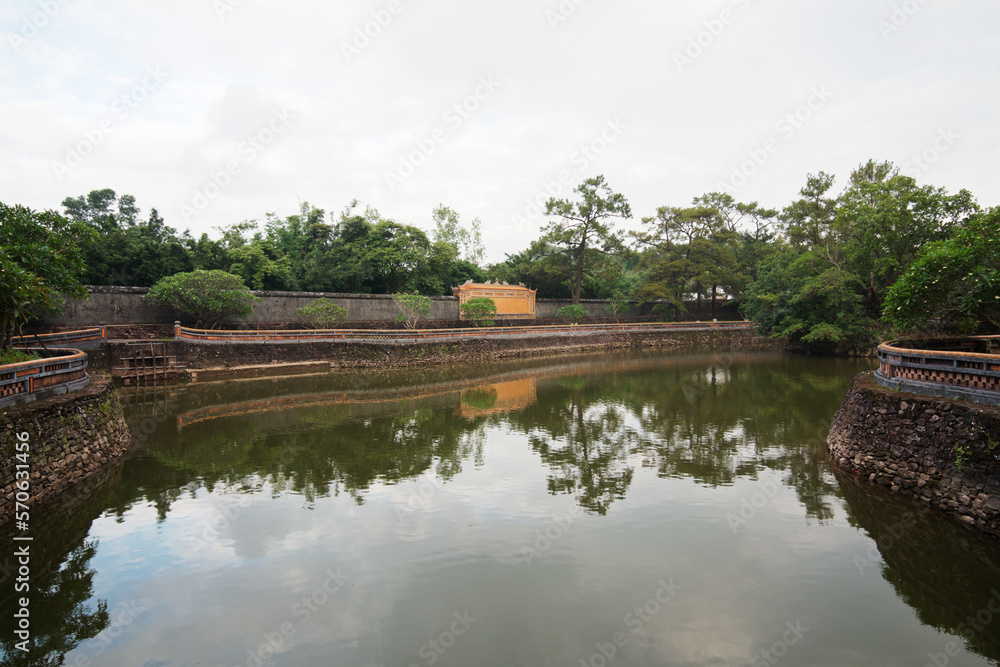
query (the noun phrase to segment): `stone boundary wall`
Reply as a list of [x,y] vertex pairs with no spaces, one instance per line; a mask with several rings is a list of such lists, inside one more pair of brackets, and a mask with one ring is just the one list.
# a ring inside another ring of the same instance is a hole
[[872,371],[856,377],[832,423],[827,444],[833,463],[839,468],[901,493],[912,495],[933,507],[949,512],[963,522],[1000,538],[1000,408],[894,391],[876,384]]
[[[153,324],[170,324],[179,319],[186,327],[195,324],[171,308],[149,305],[141,299],[150,289],[141,287],[89,286],[90,298],[85,300],[69,300],[61,314],[43,316],[32,324],[37,328],[53,327],[80,328],[104,323],[108,325]],[[252,315],[242,321],[243,325],[258,328],[257,324],[300,321],[296,310],[321,297],[325,297],[346,308],[351,322],[394,321],[398,311],[389,295],[310,292],[253,291],[262,300],[256,303]],[[432,297],[431,313],[426,320],[459,321],[458,298],[454,296]],[[570,299],[537,299],[536,304],[536,317],[540,320],[555,318],[559,308],[573,303]],[[608,317],[607,301],[583,299],[581,303],[590,317]],[[653,303],[640,305],[635,301],[629,310],[619,313],[622,318],[649,314]],[[695,310],[693,304],[685,319],[710,319],[710,302],[704,301],[700,310]],[[716,319],[740,319],[730,304],[718,303]]]
[[[76,484],[102,471],[121,457],[131,444],[131,433],[125,421],[117,395],[110,380],[95,380],[88,388],[72,394],[36,401],[25,406],[5,409],[0,414],[0,454],[4,463],[0,473],[0,526],[13,521],[16,495],[15,441],[17,433],[27,432],[29,439],[30,502],[31,510],[65,492]],[[32,522],[44,522],[44,517],[31,514]]]

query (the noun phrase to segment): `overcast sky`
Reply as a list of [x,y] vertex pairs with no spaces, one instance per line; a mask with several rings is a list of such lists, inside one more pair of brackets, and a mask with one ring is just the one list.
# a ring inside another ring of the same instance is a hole
[[968,188],[983,206],[1000,204],[998,86],[1000,5],[994,0],[770,0],[643,2],[636,0],[350,0],[332,3],[261,0],[8,0],[0,5],[0,202],[58,209],[63,198],[103,188],[135,195],[144,213],[154,206],[171,226],[198,234],[243,220],[294,214],[302,200],[337,213],[354,198],[401,223],[431,229],[431,210],[441,202],[459,211],[464,223],[480,217],[490,262],[527,247],[546,220],[533,205],[600,173],[632,204],[635,225],[662,205],[683,206],[706,191],[727,190],[738,199],[782,208],[795,197],[809,172],[835,173],[838,193],[854,167],[870,158],[890,160],[919,181],[955,191]]

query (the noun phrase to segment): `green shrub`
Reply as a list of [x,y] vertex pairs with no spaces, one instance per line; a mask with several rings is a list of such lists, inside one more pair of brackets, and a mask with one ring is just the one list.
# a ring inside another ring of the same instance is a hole
[[0,351],[0,365],[18,363],[40,359],[40,355],[32,352],[28,352],[11,348]]
[[470,299],[465,303],[460,306],[459,310],[468,319],[472,321],[478,326],[493,326],[495,323],[493,318],[496,315],[497,309],[495,302],[491,299],[486,297],[475,297]]
[[347,309],[323,297],[313,300],[309,305],[296,310],[299,317],[306,323],[315,328],[322,329],[327,329],[341,323],[347,322],[349,318]]
[[582,305],[576,304],[560,307],[557,312],[557,316],[568,319],[574,324],[587,315],[586,309]]
[[417,323],[421,317],[429,315],[432,303],[431,299],[425,296],[414,294],[393,294],[391,296],[399,311],[399,313],[396,318],[396,322],[403,322],[406,328],[411,329],[415,328]]
[[193,272],[178,273],[158,281],[143,298],[144,301],[172,306],[194,317],[196,327],[208,323],[213,330],[224,320],[247,316],[253,312],[253,303],[260,299],[252,295],[240,277],[218,270],[197,270]]
[[655,315],[660,322],[664,322],[675,321],[679,313],[679,310],[676,305],[669,303],[661,303],[654,305],[651,311],[653,315]]

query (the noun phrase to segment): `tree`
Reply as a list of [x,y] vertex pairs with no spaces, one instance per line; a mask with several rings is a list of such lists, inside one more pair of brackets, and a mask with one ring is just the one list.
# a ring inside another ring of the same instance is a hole
[[569,319],[573,324],[577,324],[581,319],[587,315],[586,309],[581,304],[574,304],[561,307],[557,310],[557,316]]
[[883,320],[894,328],[902,330],[925,330],[931,327],[967,333],[983,322],[989,323],[996,330],[1000,330],[1000,257],[996,254],[1000,243],[1000,206],[976,216],[956,229],[949,239],[924,246],[917,257],[887,293]]
[[83,244],[86,268],[83,279],[87,285],[129,285],[150,286],[163,277],[195,268],[191,253],[173,228],[166,225],[156,209],[152,209],[146,221],[140,220],[140,211],[133,196],[127,194],[119,196],[111,189],[91,191],[87,196],[67,197],[62,202],[67,217],[90,227],[97,233]]
[[924,244],[947,238],[951,228],[979,210],[970,193],[964,190],[949,197],[942,188],[917,185],[912,177],[900,175],[898,169],[888,162],[870,161],[853,171],[848,188],[841,196],[834,223],[835,230],[843,244],[842,263],[832,252],[827,255],[831,263],[857,276],[861,282],[865,308],[868,316],[876,319],[881,316],[884,293],[902,274]]
[[614,233],[611,220],[616,217],[628,219],[632,216],[630,206],[623,195],[611,191],[603,175],[586,180],[573,191],[581,196],[581,201],[575,203],[565,199],[550,198],[546,204],[546,215],[558,216],[559,220],[550,222],[543,231],[542,240],[562,249],[570,256],[575,267],[575,274],[572,280],[572,299],[575,304],[579,304],[584,274],[584,267],[589,251],[608,253],[622,249],[620,238]]
[[[646,253],[640,265],[647,275],[647,282],[636,291],[638,297],[665,301],[681,312],[685,307],[685,295],[694,292],[700,310],[702,296],[707,293],[712,300],[712,314],[714,318],[716,297],[720,286],[729,294],[738,294],[747,281],[747,276],[740,271],[736,253],[739,236],[716,208],[697,205],[689,208],[659,207],[656,216],[642,219],[648,230],[632,233],[639,247],[645,247]],[[727,205],[746,207],[741,204],[733,204],[730,198],[721,202]],[[694,201],[705,201],[712,194]],[[756,210],[755,203],[750,210]]]
[[436,225],[433,231],[433,238],[435,242],[442,241],[451,245],[455,248],[456,254],[463,259],[476,265],[481,264],[485,258],[485,252],[482,241],[481,230],[481,221],[477,218],[473,219],[469,230],[462,226],[458,213],[441,203],[437,208],[432,211],[432,219]]
[[785,208],[780,217],[789,241],[793,246],[806,249],[828,248],[833,238],[833,224],[837,211],[837,199],[826,196],[835,181],[835,177],[822,171],[815,175],[808,174],[806,184],[800,191],[800,198]]
[[618,322],[618,317],[619,313],[627,309],[629,305],[629,298],[628,294],[620,290],[616,290],[608,299],[608,303],[604,310],[608,311]]
[[420,318],[429,315],[432,303],[431,299],[425,296],[414,294],[393,294],[392,298],[399,311],[395,321],[404,323],[405,327],[409,329],[414,329]]
[[159,280],[142,299],[147,301],[171,306],[194,317],[196,327],[208,323],[213,330],[224,320],[247,316],[253,312],[253,303],[260,299],[251,294],[240,277],[220,270],[195,270],[197,271],[178,274]]
[[348,322],[348,313],[347,309],[326,298],[318,298],[306,306],[296,310],[298,315],[312,326],[321,329],[331,328],[337,324]]
[[[426,269],[431,249],[431,245],[425,233],[416,227],[401,225],[390,220],[380,220],[370,228],[366,245],[354,248],[362,262],[370,268],[374,283],[382,293],[392,294],[404,289],[412,289],[417,287],[415,283],[417,274]],[[443,284],[430,288],[438,294],[443,293]]]
[[492,299],[485,297],[473,297],[459,307],[459,311],[478,326],[493,326],[497,308],[495,303]]
[[754,321],[762,333],[784,338],[793,346],[817,353],[846,353],[869,347],[877,340],[877,323],[865,314],[862,304],[861,285],[857,277],[835,266],[831,266],[816,252],[804,253],[792,247],[785,245],[778,248],[759,268],[758,277],[746,290],[741,306],[744,316]]
[[87,293],[80,278],[85,269],[82,247],[96,234],[89,226],[78,221],[69,220],[52,211],[37,212],[20,205],[9,206],[0,202],[0,304],[0,351],[11,347],[13,335],[34,316],[44,311],[56,311],[62,308],[64,297],[86,298]]

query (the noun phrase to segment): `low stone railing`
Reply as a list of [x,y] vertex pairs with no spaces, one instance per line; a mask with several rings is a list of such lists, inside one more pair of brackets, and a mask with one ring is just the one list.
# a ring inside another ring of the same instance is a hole
[[186,340],[205,343],[260,342],[276,342],[351,341],[374,343],[401,343],[425,340],[439,340],[481,337],[567,335],[586,335],[605,332],[655,332],[726,330],[753,330],[755,326],[752,322],[731,322],[635,323],[584,325],[565,325],[404,330],[333,330],[207,330],[187,328],[175,322],[175,340]]
[[57,348],[48,350],[36,349],[29,350],[45,354],[60,354],[45,358],[0,366],[0,407],[27,402],[80,389],[86,386],[90,380],[86,372],[87,364],[87,356],[84,351],[73,349]]
[[13,347],[32,347],[40,345],[46,346],[50,345],[65,346],[71,346],[78,349],[96,349],[106,338],[106,329],[103,325],[97,327],[74,331],[32,335],[15,337],[13,341]]
[[891,341],[881,344],[878,349],[879,368],[875,374],[876,382],[885,387],[925,395],[960,400],[968,400],[989,405],[1000,405],[1000,354],[991,354],[994,341],[1000,341],[1000,337],[974,337],[968,339],[910,342]]

